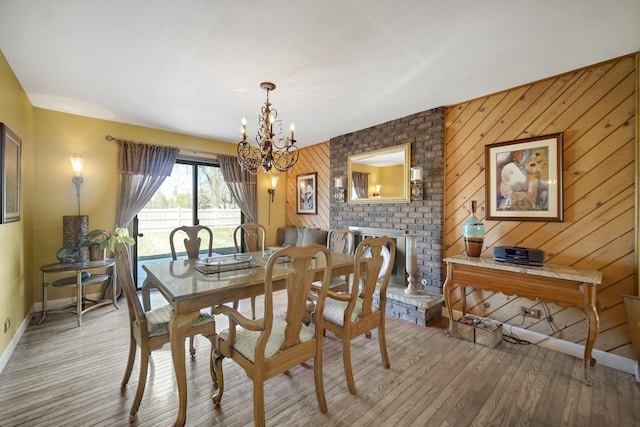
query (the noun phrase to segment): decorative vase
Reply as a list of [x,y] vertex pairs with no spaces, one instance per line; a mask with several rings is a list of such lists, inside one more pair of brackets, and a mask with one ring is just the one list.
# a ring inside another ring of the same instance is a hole
[[89,253],[90,261],[101,261],[105,259],[105,249],[101,249],[99,244],[89,245]]
[[463,224],[463,233],[466,252],[467,256],[474,257],[479,257],[482,251],[484,236],[484,225],[480,219],[476,215],[477,202],[473,199],[471,202],[471,208],[472,216]]
[[85,262],[89,256],[87,248],[80,245],[88,231],[88,215],[69,215],[67,216],[63,216],[63,242],[64,246],[73,246],[79,248],[79,255],[76,262]]

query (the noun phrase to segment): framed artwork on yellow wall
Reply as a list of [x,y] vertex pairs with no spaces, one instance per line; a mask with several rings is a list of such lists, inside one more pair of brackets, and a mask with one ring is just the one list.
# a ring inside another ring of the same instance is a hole
[[317,214],[317,172],[297,176],[297,214]]
[[0,123],[0,153],[1,173],[0,175],[1,183],[0,187],[2,208],[1,223],[6,223],[20,220],[20,208],[21,146],[21,139],[3,123]]
[[562,133],[554,134],[492,144],[485,146],[485,183],[487,212],[486,219],[493,220],[563,221],[562,143],[563,139]]

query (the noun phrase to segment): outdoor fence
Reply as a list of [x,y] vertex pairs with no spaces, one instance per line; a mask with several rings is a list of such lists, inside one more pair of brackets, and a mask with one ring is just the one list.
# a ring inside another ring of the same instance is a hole
[[[143,209],[138,214],[138,226],[140,230],[153,231],[169,231],[177,227],[185,225],[193,225],[192,208],[178,208],[150,209]],[[200,224],[213,228],[234,228],[241,223],[241,209],[199,209],[198,214]]]

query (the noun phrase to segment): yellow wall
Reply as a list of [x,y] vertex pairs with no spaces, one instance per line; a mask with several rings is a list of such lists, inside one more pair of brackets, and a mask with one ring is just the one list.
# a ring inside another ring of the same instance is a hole
[[[33,112],[29,101],[0,51],[0,111],[0,120],[22,139],[21,177],[21,221],[0,225],[0,240],[3,244],[0,259],[0,352],[4,351],[31,307],[33,298],[33,288],[29,285],[34,281],[30,264],[32,245],[32,208],[34,199],[32,166],[34,149],[33,138]],[[4,334],[2,326],[8,317],[11,321],[11,326],[8,332]]]
[[[119,179],[117,169],[118,143],[104,140],[106,135],[145,142],[226,154],[236,154],[236,145],[222,142],[104,120],[94,119],[32,107],[29,101],[6,61],[0,53],[0,121],[5,123],[22,138],[22,221],[0,225],[0,241],[5,242],[0,260],[0,327],[7,317],[11,317],[11,331],[0,336],[0,355],[6,350],[19,325],[26,320],[35,303],[42,301],[41,273],[38,266],[56,261],[55,254],[62,245],[62,216],[77,214],[77,200],[68,156],[72,154],[84,157],[84,182],[81,186],[81,214],[89,215],[89,228],[113,228],[115,224],[116,199]],[[267,191],[271,184],[268,176],[258,175],[258,221],[268,227],[268,244],[275,244],[277,227],[284,227],[286,177],[279,179],[274,203],[270,204],[270,196]],[[70,289],[50,289],[49,300],[70,296]],[[267,225],[270,205],[270,225]]]

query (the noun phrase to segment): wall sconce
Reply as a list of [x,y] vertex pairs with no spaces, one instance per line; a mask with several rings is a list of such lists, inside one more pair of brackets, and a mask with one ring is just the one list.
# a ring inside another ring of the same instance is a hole
[[271,179],[271,186],[268,190],[268,192],[271,196],[271,202],[274,202],[274,197],[276,189],[278,178],[278,176],[272,176]]
[[[274,197],[276,189],[278,178],[278,176],[272,174],[271,179],[271,186],[272,187],[268,188],[268,192],[271,196],[271,203],[275,202],[274,201]],[[268,216],[268,223],[270,226],[271,208],[270,204],[269,203]]]
[[72,180],[76,187],[76,194],[78,202],[78,215],[80,215],[80,186],[83,182],[82,172],[83,168],[84,159],[85,158],[71,155],[69,157],[74,175]]
[[423,200],[423,167],[412,167],[410,173],[411,171],[411,196],[413,201],[419,201]]
[[345,200],[345,189],[343,185],[343,181],[342,178],[335,178],[335,183],[334,198],[336,202],[344,202]]
[[375,192],[373,193],[373,197],[379,198],[380,197],[381,185],[382,184],[376,184],[375,187]]

